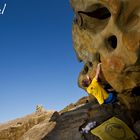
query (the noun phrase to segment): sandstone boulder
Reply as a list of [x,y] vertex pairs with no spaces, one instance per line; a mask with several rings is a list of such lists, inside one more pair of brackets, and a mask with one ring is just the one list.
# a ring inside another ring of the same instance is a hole
[[136,88],[140,91],[138,87],[140,87],[140,47],[140,4],[139,0],[133,0],[135,1],[129,0],[71,0],[71,3],[75,16],[73,24],[72,34],[73,38],[74,46],[78,59],[84,63],[84,67],[79,76],[79,86],[83,89],[81,82],[84,78],[85,80],[87,73],[90,77],[94,77],[97,63],[102,62],[102,77],[100,77],[103,82],[108,83],[119,93],[122,93],[126,91],[131,91]]

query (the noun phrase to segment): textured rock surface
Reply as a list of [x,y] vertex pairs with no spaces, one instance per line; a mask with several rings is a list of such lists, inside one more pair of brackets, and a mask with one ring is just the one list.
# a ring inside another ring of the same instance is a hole
[[140,87],[140,43],[139,45],[140,39],[140,4],[139,0],[133,0],[135,1],[129,0],[71,0],[71,4],[73,8],[75,15],[73,26],[73,32],[72,30],[73,35],[74,47],[78,57],[81,62],[82,60],[85,64],[84,68],[79,76],[79,86],[83,88],[81,82],[85,77],[87,73],[91,77],[93,77],[95,73],[95,69],[98,62],[102,62],[102,78],[101,76],[102,81],[109,83],[116,91],[120,93],[126,91],[130,91],[136,87]]
[[[0,127],[0,140],[19,140],[19,138],[20,138],[29,130],[35,126],[36,126],[45,120],[45,122],[51,117],[54,112],[55,111],[48,111],[38,112],[38,111],[30,115],[26,116],[22,118],[17,119],[13,121],[11,121],[5,124],[1,124]],[[35,134],[36,136],[38,135],[36,134]]]
[[133,123],[140,118],[140,117],[137,113],[139,112],[134,111],[130,111],[125,108],[123,108],[119,105],[118,104],[112,105],[103,105],[101,106],[97,104],[99,103],[95,103],[91,102],[93,103],[88,103],[82,106],[71,111],[66,112],[61,114],[55,121],[56,121],[56,125],[54,129],[42,139],[45,140],[100,140],[97,137],[90,134],[82,135],[79,131],[80,127],[87,123],[91,121],[96,121],[97,123],[97,125],[99,125],[103,122],[110,118],[110,117],[115,116],[119,118],[125,122],[133,129]]
[[99,140],[99,138],[90,134],[91,133],[83,135],[82,135],[79,130],[80,128],[86,124],[91,121],[95,121],[97,122],[97,126],[108,119],[113,116],[115,116],[119,118],[125,122],[129,127],[139,135],[139,129],[140,111],[136,110],[130,110],[126,107],[118,104],[103,105],[101,106],[94,100],[91,102],[87,102],[88,98],[84,97],[77,102],[73,108],[72,108],[68,106],[63,110],[60,113],[52,111],[40,111],[27,116],[23,118],[8,122],[8,123],[0,125],[0,140],[86,140]]
[[80,61],[83,61],[85,65],[79,76],[79,85],[82,89],[81,82],[85,78],[87,74],[92,78],[95,74],[97,63],[102,61],[102,74],[100,78],[102,83],[108,83],[119,93],[118,96],[119,103],[100,106],[93,97],[92,102],[90,97],[84,97],[77,102],[69,105],[59,112],[49,111],[45,111],[41,106],[37,106],[37,111],[34,113],[23,118],[19,119],[0,125],[0,140],[86,140],[99,140],[99,138],[90,134],[86,134],[84,135],[80,134],[79,129],[90,121],[97,121],[97,126],[111,117],[116,116],[122,120],[140,137],[140,98],[140,50],[139,46],[140,34],[140,4],[139,0],[71,0],[71,4],[73,8],[75,15],[73,26],[73,38],[75,50]]
[[49,133],[53,130],[56,124],[56,122],[49,122],[49,119],[51,118],[49,118],[47,119],[31,128],[28,132],[27,130],[27,134],[26,132],[21,138],[18,139],[21,140],[41,140]]

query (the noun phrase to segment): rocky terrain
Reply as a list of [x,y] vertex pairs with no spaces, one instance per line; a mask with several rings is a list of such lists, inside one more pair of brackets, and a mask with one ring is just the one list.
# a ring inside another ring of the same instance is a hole
[[[75,16],[74,17],[72,33],[75,52],[79,61],[84,63],[84,67],[79,75],[78,81],[79,87],[85,89],[82,85],[82,80],[86,79],[87,75],[92,79],[95,75],[97,65],[100,61],[102,64],[102,72],[100,76],[100,81],[103,86],[110,85],[115,90],[117,97],[117,102],[113,104],[104,104],[100,106],[93,97],[84,97],[77,102],[69,105],[59,112],[46,110],[41,106],[37,106],[36,112],[32,114],[16,120],[8,122],[5,124],[0,124],[0,140],[99,140],[100,138],[90,133],[83,134],[80,129],[90,122],[96,122],[96,127],[98,126],[110,118],[115,116],[127,124],[127,125],[137,136],[140,140],[140,4],[139,0],[75,0],[71,0],[71,5]],[[115,127],[118,129],[121,127]]]
[[[22,136],[27,132],[33,131],[31,130],[34,129],[34,132],[35,132],[35,128],[38,128],[38,131],[40,131],[42,128],[42,122],[45,122],[43,123],[47,125],[42,129],[47,129],[45,131],[45,132],[49,132],[49,127],[48,129],[47,124],[49,120],[49,119],[52,115],[55,112],[53,111],[37,110],[35,110],[37,111],[33,113],[22,118],[19,118],[0,125],[0,140],[17,140],[21,139],[22,140]],[[36,135],[36,138],[41,139],[42,136],[43,138],[43,134],[41,130],[41,135],[40,132],[37,133],[33,133]],[[39,123],[39,127],[38,125]]]
[[137,110],[128,109],[126,106],[121,103],[112,104],[108,105],[104,105],[100,106],[95,99],[90,100],[89,97],[84,97],[72,105],[73,104],[71,104],[59,112],[53,111],[47,111],[41,107],[39,106],[35,112],[27,116],[0,125],[0,140],[85,140],[98,140],[99,138],[90,134],[90,133],[84,135],[80,133],[80,128],[82,127],[89,122],[94,121],[96,121],[97,125],[97,126],[101,124],[105,121],[113,116],[115,116],[120,119],[124,121],[137,135],[139,135],[140,129],[140,122],[139,120],[140,116],[140,112]]

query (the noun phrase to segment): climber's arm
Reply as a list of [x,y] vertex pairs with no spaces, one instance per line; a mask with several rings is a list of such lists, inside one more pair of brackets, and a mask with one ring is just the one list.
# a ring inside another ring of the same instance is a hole
[[97,66],[95,78],[97,81],[101,70],[101,64],[103,63],[99,63]]

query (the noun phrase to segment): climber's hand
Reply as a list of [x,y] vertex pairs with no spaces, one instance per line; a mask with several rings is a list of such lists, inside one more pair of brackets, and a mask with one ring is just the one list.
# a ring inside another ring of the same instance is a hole
[[90,78],[87,74],[86,77],[89,81],[90,79]]
[[97,67],[101,67],[102,63],[98,63]]

